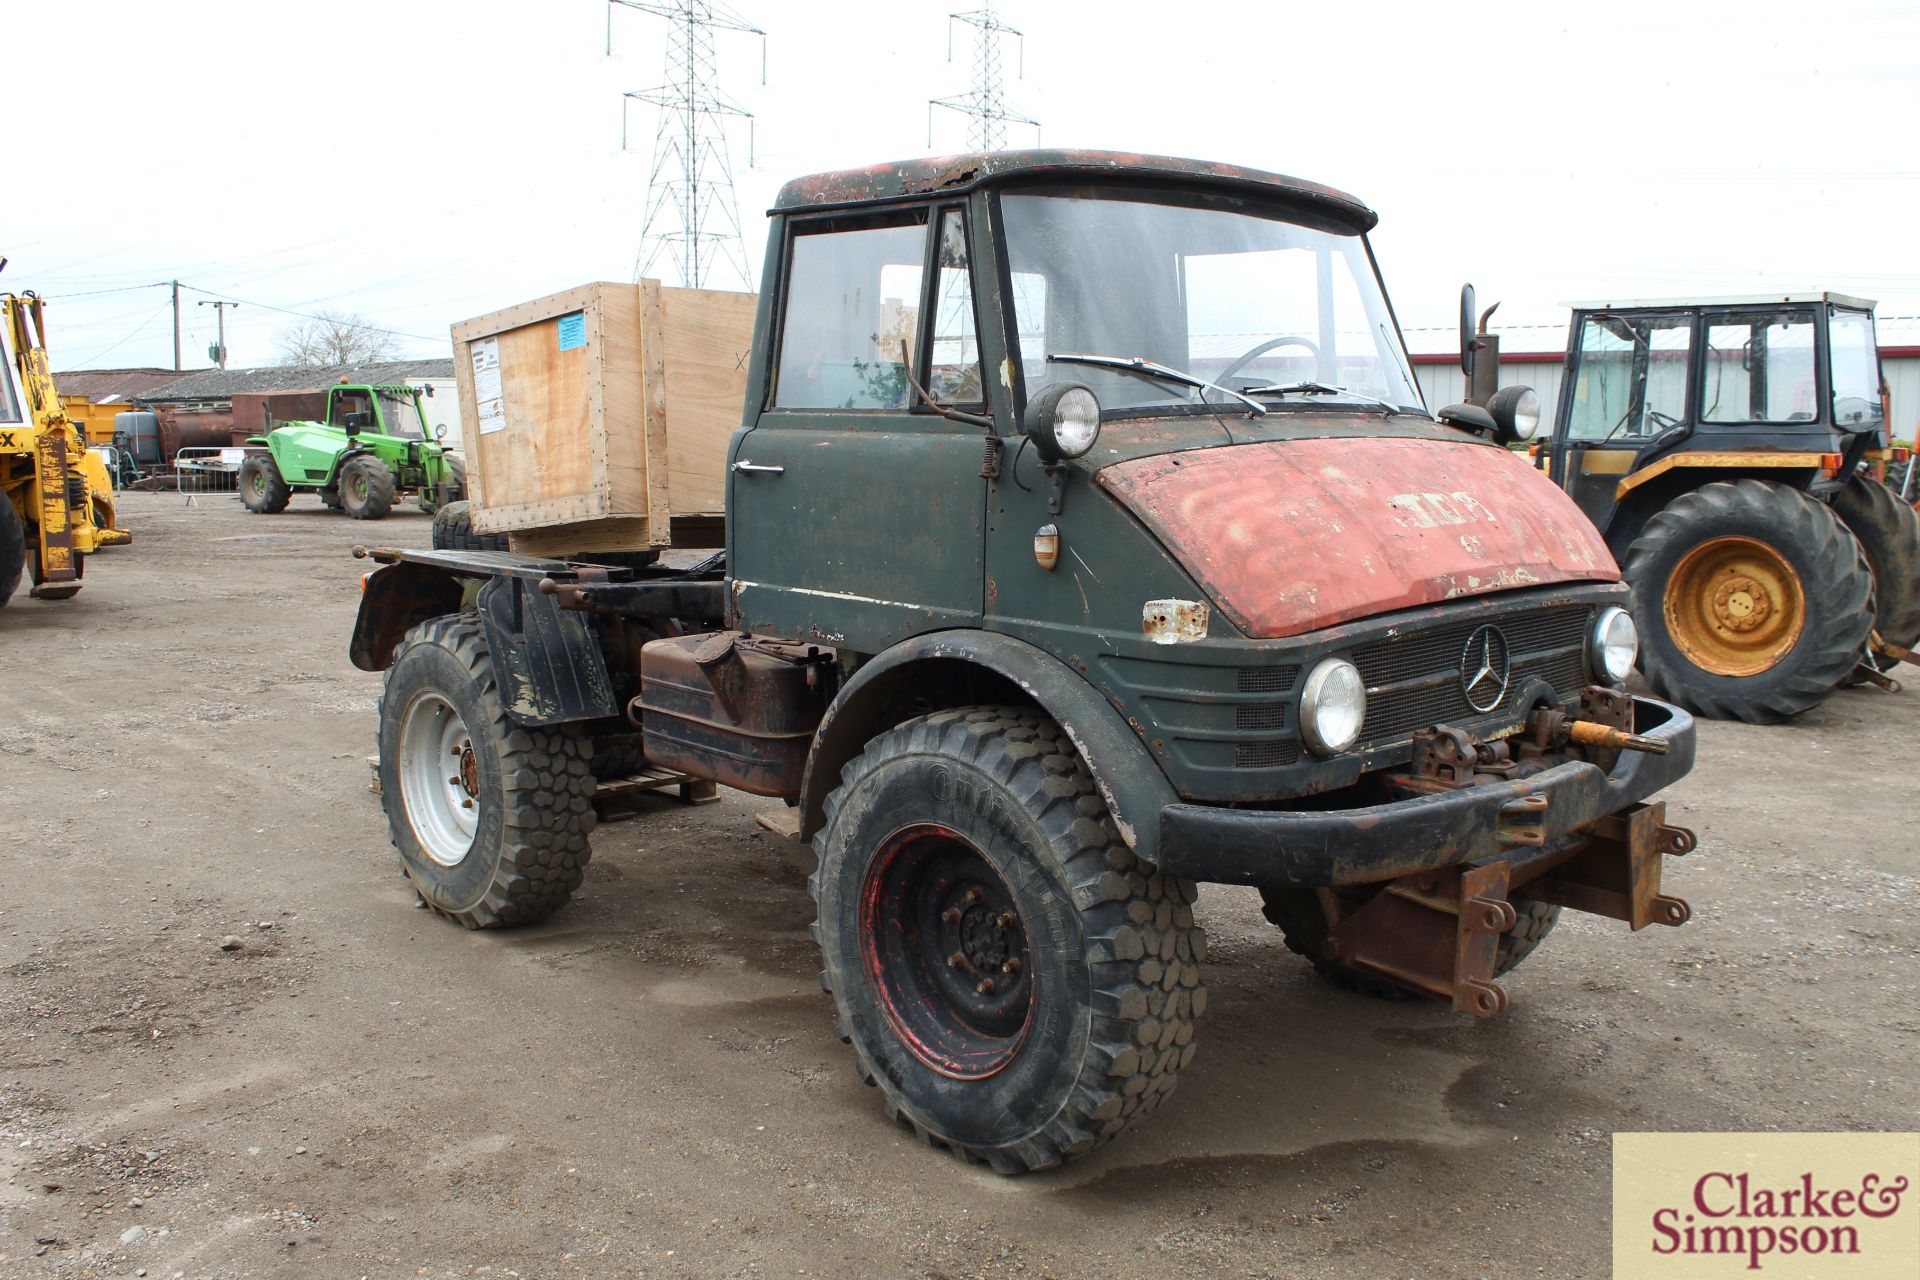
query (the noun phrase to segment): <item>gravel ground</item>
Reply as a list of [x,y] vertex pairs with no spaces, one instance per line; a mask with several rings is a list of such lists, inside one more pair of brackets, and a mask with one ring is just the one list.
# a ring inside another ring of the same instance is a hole
[[1667,797],[1702,843],[1667,879],[1696,913],[1679,931],[1571,917],[1508,983],[1512,1010],[1490,1023],[1347,995],[1313,979],[1241,891],[1203,891],[1213,997],[1181,1089],[1144,1129],[1057,1173],[1004,1181],[916,1145],[857,1080],[815,981],[804,851],[756,829],[748,796],[697,809],[662,800],[639,819],[601,828],[584,891],[544,927],[475,935],[414,908],[367,780],[379,678],[352,669],[344,648],[357,599],[355,539],[425,546],[430,522],[417,511],[356,525],[302,497],[281,517],[247,516],[232,499],[130,494],[121,508],[137,542],[97,557],[75,601],[0,609],[0,1198],[0,1276],[424,1276],[1325,1277],[1606,1276],[1611,1134],[1617,1130],[1911,1129],[1920,1092],[1914,797],[1920,787],[1920,672],[1906,696],[1851,690],[1788,727],[1703,726],[1699,768]]

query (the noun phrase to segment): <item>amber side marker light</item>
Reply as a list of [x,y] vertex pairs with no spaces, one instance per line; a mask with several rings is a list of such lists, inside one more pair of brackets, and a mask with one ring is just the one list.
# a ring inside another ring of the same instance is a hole
[[1821,455],[1821,468],[1829,476],[1836,474],[1840,469],[1843,463],[1843,455],[1836,453],[1826,453]]
[[1060,544],[1060,535],[1056,525],[1046,524],[1036,530],[1033,541],[1033,546],[1036,562],[1043,570],[1052,571],[1058,563]]

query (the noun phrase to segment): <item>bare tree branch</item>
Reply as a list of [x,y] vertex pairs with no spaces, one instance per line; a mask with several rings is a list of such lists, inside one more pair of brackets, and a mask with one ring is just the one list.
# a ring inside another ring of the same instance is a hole
[[357,314],[332,311],[323,311],[282,330],[279,336],[280,351],[285,363],[304,366],[347,365],[391,359],[397,346],[392,335],[375,328]]

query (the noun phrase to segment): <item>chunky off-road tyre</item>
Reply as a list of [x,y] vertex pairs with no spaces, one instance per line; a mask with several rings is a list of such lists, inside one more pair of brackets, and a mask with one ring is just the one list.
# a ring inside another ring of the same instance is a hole
[[1888,486],[1865,476],[1855,476],[1833,499],[1833,508],[1858,541],[1869,563],[1875,586],[1874,626],[1884,641],[1906,649],[1920,642],[1920,512],[1902,502]]
[[[1261,888],[1263,912],[1268,921],[1281,929],[1288,949],[1308,959],[1319,976],[1349,989],[1388,1000],[1431,999],[1429,993],[1400,985],[1381,975],[1336,961],[1328,953],[1329,925],[1317,892],[1308,888]],[[1500,937],[1495,964],[1496,977],[1513,970],[1539,947],[1560,917],[1561,907],[1517,898],[1512,902],[1517,918],[1515,927]],[[1366,892],[1352,894],[1346,905],[1349,910],[1364,904]]]
[[472,528],[470,502],[463,500],[442,505],[434,514],[431,532],[431,543],[434,549],[505,551],[509,549],[507,537],[496,534],[476,534]]
[[451,504],[465,500],[467,496],[466,467],[463,455],[456,452],[443,452],[440,481],[433,492],[431,501],[424,490],[420,497],[420,506],[423,511],[434,514]]
[[242,461],[236,478],[241,499],[247,510],[261,515],[283,512],[290,502],[291,492],[271,455],[263,453],[249,453]]
[[1642,637],[1640,665],[1655,693],[1709,718],[1765,723],[1782,721],[1821,703],[1848,676],[1864,653],[1872,620],[1873,580],[1854,538],[1832,509],[1795,490],[1751,478],[1711,483],[1678,497],[1651,518],[1628,550],[1623,563]]
[[407,632],[385,676],[378,737],[382,801],[404,870],[427,906],[473,929],[538,922],[562,906],[580,883],[590,854],[595,782],[589,770],[589,742],[566,730],[527,730],[507,720],[481,624],[473,613],[432,618]]
[[16,591],[26,568],[27,556],[25,529],[11,500],[6,494],[0,492],[0,606],[4,606]]
[[351,459],[341,468],[338,479],[342,508],[351,518],[364,520],[381,519],[390,514],[396,494],[394,478],[390,469],[376,457],[365,455]]
[[860,1077],[881,1090],[888,1114],[928,1142],[1007,1174],[1050,1167],[1100,1146],[1157,1108],[1195,1052],[1194,1029],[1207,1001],[1199,976],[1207,945],[1191,911],[1196,887],[1140,865],[1119,838],[1094,783],[1062,729],[1034,709],[978,706],[929,714],[879,735],[843,772],[814,843],[819,865],[809,883],[819,914],[812,930],[825,958],[821,981],[836,1003],[836,1031],[855,1048]]

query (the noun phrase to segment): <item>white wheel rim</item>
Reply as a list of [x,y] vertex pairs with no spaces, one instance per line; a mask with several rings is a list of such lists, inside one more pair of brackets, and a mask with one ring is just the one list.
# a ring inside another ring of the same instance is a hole
[[458,866],[470,853],[479,821],[478,767],[469,732],[456,709],[438,693],[422,692],[405,709],[400,732],[399,779],[406,813],[421,849],[436,865]]

